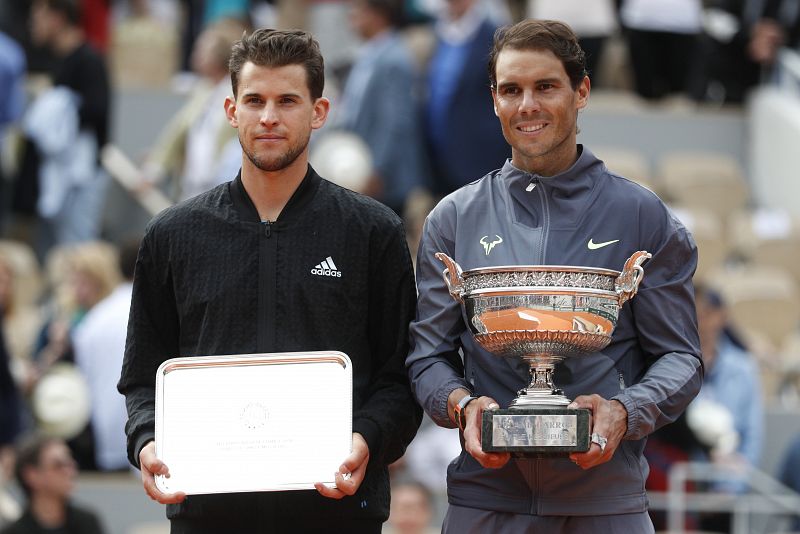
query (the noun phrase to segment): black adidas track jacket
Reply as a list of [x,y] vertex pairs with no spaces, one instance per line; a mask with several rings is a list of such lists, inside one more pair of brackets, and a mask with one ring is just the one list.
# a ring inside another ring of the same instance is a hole
[[[311,515],[320,519],[387,519],[389,510],[389,484],[386,466],[401,456],[420,425],[421,410],[411,395],[404,363],[408,347],[408,326],[415,313],[415,293],[412,266],[400,220],[384,205],[323,180],[311,169],[276,221],[262,223],[239,178],[161,212],[148,226],[137,261],[124,365],[118,388],[126,397],[129,419],[126,428],[129,460],[137,466],[139,450],[154,437],[154,391],[156,371],[161,362],[171,357],[294,351],[339,350],[349,355],[353,364],[353,431],[363,435],[371,452],[366,478],[357,494],[336,502],[312,491],[189,496],[182,504],[167,506],[173,527],[183,519],[211,524],[219,520],[229,530],[233,523],[243,532],[280,520]],[[314,384],[309,384],[308,395],[315,395]]]

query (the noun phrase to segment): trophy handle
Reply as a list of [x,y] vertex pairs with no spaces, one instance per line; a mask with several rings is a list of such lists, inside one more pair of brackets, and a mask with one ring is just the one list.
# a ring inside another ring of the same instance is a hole
[[619,305],[621,306],[627,301],[631,299],[637,293],[639,285],[644,275],[644,269],[640,266],[643,262],[652,257],[651,254],[645,251],[637,251],[626,261],[622,273],[615,279],[615,288],[619,298]]
[[435,257],[441,261],[447,266],[442,272],[443,278],[452,297],[459,302],[463,302],[461,295],[463,290],[462,269],[455,261],[446,254],[441,252],[435,253]]

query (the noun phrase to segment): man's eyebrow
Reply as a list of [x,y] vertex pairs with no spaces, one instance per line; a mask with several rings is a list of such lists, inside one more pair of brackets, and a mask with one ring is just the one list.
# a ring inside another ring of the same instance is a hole
[[[257,97],[261,98],[262,94],[258,92],[254,91],[251,91],[242,93],[242,98],[253,97]],[[297,98],[302,98],[302,95],[298,93],[285,93],[279,95],[279,98],[284,98],[288,97]]]
[[[544,84],[558,84],[562,81],[558,78],[550,78],[544,78],[535,80],[534,85]],[[515,81],[508,81],[497,84],[498,89],[502,89],[519,86],[519,83]]]

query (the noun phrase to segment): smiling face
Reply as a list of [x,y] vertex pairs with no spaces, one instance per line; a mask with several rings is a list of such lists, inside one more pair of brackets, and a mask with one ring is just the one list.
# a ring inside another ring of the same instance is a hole
[[545,176],[552,176],[569,168],[576,158],[577,113],[587,104],[590,88],[589,78],[585,76],[574,90],[562,63],[551,51],[542,49],[524,50],[505,48],[498,55],[495,69],[497,85],[492,91],[496,114],[500,120],[505,138],[512,147],[512,162],[517,168]]
[[279,67],[267,67],[248,62],[241,69],[236,100],[228,96],[225,102],[225,111],[230,124],[237,129],[244,155],[243,162],[243,172],[259,170],[270,172],[280,171],[292,166],[307,166],[307,150],[311,131],[324,126],[330,104],[326,98],[312,98],[307,84],[305,68],[298,63]]

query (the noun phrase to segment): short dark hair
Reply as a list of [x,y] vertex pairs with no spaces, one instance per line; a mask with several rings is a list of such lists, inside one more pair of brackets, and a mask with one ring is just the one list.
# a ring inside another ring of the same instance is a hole
[[16,448],[15,476],[20,486],[28,497],[32,495],[32,490],[25,479],[23,474],[27,468],[40,466],[42,451],[48,446],[53,443],[59,443],[60,439],[53,437],[46,436],[42,434],[35,433],[26,436],[19,442]]
[[488,68],[491,87],[496,89],[496,67],[497,59],[501,51],[506,48],[517,50],[549,50],[561,61],[570,80],[573,89],[576,89],[587,74],[585,53],[579,45],[577,36],[569,26],[559,21],[528,19],[512,25],[499,28],[495,33],[493,47],[489,57]]
[[244,37],[233,45],[229,65],[233,94],[237,96],[239,74],[245,63],[249,61],[259,66],[270,67],[279,67],[298,64],[302,65],[305,69],[307,77],[307,83],[311,96],[315,99],[321,97],[324,87],[324,62],[318,43],[309,32],[301,30],[288,30],[260,29]]
[[60,13],[71,26],[79,26],[81,21],[81,6],[79,0],[37,0],[49,10]]

